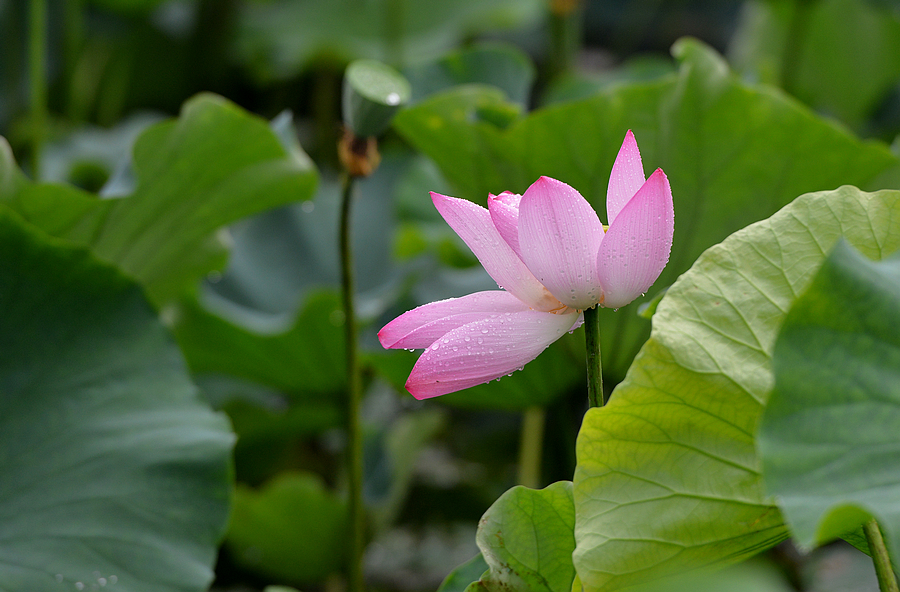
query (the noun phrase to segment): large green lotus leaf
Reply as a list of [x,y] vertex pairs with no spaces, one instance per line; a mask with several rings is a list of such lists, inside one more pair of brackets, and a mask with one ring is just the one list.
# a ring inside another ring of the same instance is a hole
[[742,21],[731,48],[730,57],[736,69],[749,77],[779,85],[816,109],[838,118],[857,129],[870,118],[891,89],[900,81],[900,19],[895,7],[881,6],[870,0],[823,0],[812,3],[756,0],[745,5]]
[[326,489],[320,477],[306,473],[284,473],[259,490],[254,490],[241,484],[236,489],[234,506],[226,542],[236,562],[252,570],[293,583],[315,583],[343,569],[346,550],[347,509],[345,503]]
[[286,465],[296,465],[296,446],[299,439],[340,426],[344,420],[343,395],[346,389],[346,366],[341,327],[343,315],[337,295],[329,292],[318,292],[310,295],[292,322],[273,331],[237,325],[205,308],[194,298],[187,298],[167,311],[176,338],[191,369],[208,398],[229,414],[239,438],[235,450],[237,479],[245,482],[258,483],[270,477]]
[[478,581],[465,588],[470,592],[528,591],[537,592],[571,592],[576,572],[572,564],[572,552],[575,546],[573,531],[575,520],[571,482],[557,482],[541,490],[534,490],[519,486],[510,489],[494,502],[479,522],[477,543],[489,568]]
[[[772,364],[776,382],[760,424],[758,440],[766,491],[775,495],[795,538],[805,547],[821,544],[859,528],[869,515],[876,516],[891,548],[900,550],[900,331],[900,258],[893,256],[876,264],[843,242],[839,242],[805,291],[789,310],[775,344]],[[885,244],[875,256],[887,255],[896,242]]]
[[207,310],[195,299],[184,300],[172,313],[173,330],[192,371],[198,374],[222,374],[253,381],[280,390],[298,400],[316,399],[322,395],[344,392],[346,385],[346,367],[343,335],[341,330],[344,320],[338,296],[329,292],[320,292],[310,296],[292,324],[282,330],[265,332],[239,326]]
[[13,191],[0,193],[0,200],[19,212],[26,220],[50,233],[90,246],[95,253],[140,280],[156,304],[166,303],[223,262],[225,250],[215,232],[223,226],[257,212],[313,196],[317,179],[313,164],[302,152],[286,150],[265,121],[216,96],[204,93],[186,102],[179,118],[155,124],[140,135],[133,149],[133,167],[138,182],[133,194],[121,198],[100,200],[70,187],[23,182],[10,157],[0,158],[0,177]]
[[[605,221],[605,198],[611,166],[627,129],[634,129],[647,173],[660,166],[668,175],[674,196],[676,223],[671,260],[647,298],[676,279],[708,247],[750,223],[765,218],[802,193],[851,184],[865,188],[900,187],[900,160],[883,144],[861,142],[847,132],[769,87],[748,85],[740,81],[714,51],[694,40],[684,39],[672,48],[681,65],[677,74],[654,82],[616,86],[590,99],[540,109],[502,129],[479,116],[504,100],[497,91],[469,86],[435,96],[399,113],[393,125],[417,148],[432,157],[460,195],[484,205],[488,193],[522,192],[542,174],[570,183],[589,200]],[[615,379],[621,378],[647,334],[648,322],[635,316],[641,298],[627,309],[602,311],[604,371]]]
[[577,465],[574,480],[577,546],[573,560],[587,592],[614,590],[673,572],[735,561],[769,547],[788,535],[781,515],[764,493],[754,435],[774,380],[771,358],[777,332],[790,306],[809,283],[831,247],[842,237],[869,257],[878,259],[900,247],[900,191],[865,193],[853,187],[803,195],[770,218],[743,229],[703,254],[670,288],[655,313],[651,335],[606,407],[588,410],[577,441]]
[[446,0],[442,2],[398,2],[394,0],[372,0],[362,3],[351,0],[335,0],[328,2],[313,0],[281,0],[276,2],[248,3],[244,8],[239,22],[237,49],[240,59],[252,67],[255,73],[262,78],[286,78],[294,76],[318,59],[345,62],[358,58],[371,58],[399,66],[432,58],[459,44],[466,37],[481,31],[520,26],[537,20],[542,14],[543,4],[536,0]]
[[217,547],[227,519],[231,482],[230,453],[233,438],[226,419],[199,402],[181,355],[136,284],[83,250],[36,232],[0,205],[0,395],[0,591],[98,590],[102,587],[160,592],[205,590],[212,579]]

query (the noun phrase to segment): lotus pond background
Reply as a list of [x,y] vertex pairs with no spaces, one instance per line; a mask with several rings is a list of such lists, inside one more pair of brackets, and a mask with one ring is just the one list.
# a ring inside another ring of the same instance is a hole
[[[889,0],[700,1],[392,0],[72,0],[65,2],[0,1],[0,416],[0,590],[256,591],[277,585],[332,592],[344,590],[348,559],[344,318],[339,295],[338,229],[342,74],[350,60],[370,57],[394,66],[409,80],[413,94],[379,142],[381,165],[358,184],[352,220],[364,393],[362,414],[367,542],[363,569],[368,589],[391,591],[501,589],[554,591],[622,589],[693,568],[726,568],[666,585],[691,590],[877,590],[874,572],[857,527],[864,516],[877,516],[891,548],[900,550],[900,383],[900,277],[895,253],[900,247],[900,5]],[[602,213],[612,163],[627,129],[635,131],[647,169],[665,168],[674,193],[676,224],[671,261],[644,299],[601,315],[603,368],[610,405],[587,413],[583,334],[576,330],[509,378],[419,403],[402,389],[417,354],[382,350],[375,335],[387,321],[419,304],[496,287],[432,206],[429,190],[485,203],[487,193],[522,192],[542,174],[573,185]],[[853,452],[854,463],[804,455],[812,446]],[[44,47],[44,61],[30,61],[33,47]]]

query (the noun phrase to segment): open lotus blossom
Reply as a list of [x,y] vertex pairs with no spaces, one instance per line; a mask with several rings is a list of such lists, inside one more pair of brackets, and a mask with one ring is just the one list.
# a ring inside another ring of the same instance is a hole
[[566,332],[577,328],[582,322],[582,311],[597,305],[614,308],[624,306],[649,289],[669,260],[674,228],[674,214],[671,190],[664,172],[658,168],[646,181],[637,144],[629,129],[613,166],[607,192],[608,231],[587,201],[570,185],[542,176],[520,196],[509,192],[489,196],[487,209],[465,200],[431,192],[432,201],[445,220],[469,247],[501,289],[425,304],[396,318],[379,332],[380,343],[386,348],[425,349],[410,375],[405,387],[417,399],[430,398],[478,385],[520,369]]

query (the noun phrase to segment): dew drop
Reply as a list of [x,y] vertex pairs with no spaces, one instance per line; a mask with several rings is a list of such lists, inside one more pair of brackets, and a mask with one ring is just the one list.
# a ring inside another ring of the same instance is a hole
[[85,587],[84,583],[83,583],[79,581],[74,583],[74,585],[77,590],[83,590]]
[[55,577],[56,582],[58,583],[62,583],[64,579],[63,575],[61,574],[56,574]]

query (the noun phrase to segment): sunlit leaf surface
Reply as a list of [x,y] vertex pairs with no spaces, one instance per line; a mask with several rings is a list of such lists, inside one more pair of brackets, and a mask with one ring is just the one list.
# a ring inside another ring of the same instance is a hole
[[759,551],[788,536],[780,514],[764,493],[755,443],[756,429],[774,381],[771,358],[777,332],[792,303],[807,285],[833,245],[842,238],[871,258],[879,258],[900,248],[900,191],[865,193],[850,186],[802,196],[770,218],[744,229],[708,251],[670,288],[653,317],[653,333],[606,407],[587,412],[577,445],[578,464],[574,480],[577,547],[573,559],[586,590],[607,591],[689,568],[735,561]]
[[558,482],[538,491],[519,486],[507,491],[487,511],[479,524],[478,543],[489,569],[480,580],[467,588],[470,592],[507,590],[541,592],[571,592],[575,573],[571,558],[574,547],[573,530],[575,515],[572,499],[572,483]]

